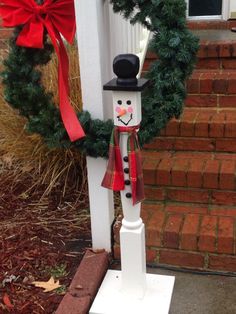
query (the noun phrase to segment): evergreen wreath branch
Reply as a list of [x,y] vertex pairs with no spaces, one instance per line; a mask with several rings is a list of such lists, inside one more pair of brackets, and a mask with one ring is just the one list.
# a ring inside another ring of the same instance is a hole
[[[158,60],[154,62],[148,74],[151,84],[150,88],[143,94],[142,107],[143,115],[139,135],[140,144],[148,143],[153,139],[172,117],[177,117],[181,114],[184,100],[186,96],[185,85],[186,80],[192,72],[195,63],[198,46],[198,39],[186,28],[186,5],[185,0],[111,0],[115,12],[120,12],[133,23],[141,23],[153,32],[153,37],[149,48],[158,55]],[[20,28],[16,28],[13,37],[10,41],[10,49],[8,57],[4,62],[5,70],[1,73],[5,87],[5,100],[27,119],[27,131],[41,135],[49,147],[76,148],[87,155],[94,157],[103,157],[107,158],[110,138],[113,127],[112,120],[103,121],[96,119],[92,119],[89,111],[83,111],[78,113],[79,120],[87,136],[71,144],[61,120],[59,111],[53,102],[51,94],[46,92],[41,83],[41,72],[35,67],[45,64],[50,61],[53,48],[47,41],[47,34],[44,40],[44,49],[35,49],[16,46],[16,39]]]

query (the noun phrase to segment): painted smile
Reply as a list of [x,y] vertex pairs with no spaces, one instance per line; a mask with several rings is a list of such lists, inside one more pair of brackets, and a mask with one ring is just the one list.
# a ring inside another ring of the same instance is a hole
[[133,118],[133,114],[131,113],[128,121],[126,122],[121,119],[121,117],[117,116],[118,120],[119,121],[125,125],[127,126]]

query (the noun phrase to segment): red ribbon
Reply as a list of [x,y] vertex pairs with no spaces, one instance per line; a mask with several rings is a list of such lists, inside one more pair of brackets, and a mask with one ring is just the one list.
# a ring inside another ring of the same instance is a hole
[[62,120],[69,136],[70,140],[74,141],[85,136],[85,134],[73,109],[70,103],[68,94],[69,92],[68,76],[69,68],[69,62],[65,47],[62,40],[61,35],[71,44],[73,41],[75,33],[75,25],[74,0],[45,0],[43,5],[39,5],[33,0],[1,0],[0,13],[2,17],[4,27],[13,27],[23,25],[23,28],[18,37],[16,43],[16,45],[33,48],[43,48],[43,37],[44,29],[46,28],[56,52],[59,60],[58,70],[60,109]]

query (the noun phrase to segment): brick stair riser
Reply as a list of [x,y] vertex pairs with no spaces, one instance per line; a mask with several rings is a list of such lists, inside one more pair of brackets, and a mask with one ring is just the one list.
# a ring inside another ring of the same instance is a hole
[[215,152],[236,153],[236,138],[199,138],[183,137],[179,138],[173,137],[161,137],[157,138],[150,144],[145,145],[145,149],[149,149],[163,151],[167,150],[184,151],[190,151],[211,152]]
[[236,110],[232,108],[217,109],[215,108],[205,108],[200,110],[196,108],[185,108],[184,111],[179,119],[173,119],[167,124],[166,128],[161,131],[160,136],[155,139],[149,144],[145,145],[144,149],[148,150],[169,151],[173,150],[180,151],[191,151],[236,153]]
[[[203,57],[205,58],[199,58],[195,66],[196,69],[203,69],[208,70],[206,69],[213,70],[236,70],[236,57],[220,58],[206,57],[208,58]],[[151,58],[147,57],[144,64],[143,69],[143,74],[147,73],[149,70],[152,64],[157,58]]]
[[[236,70],[236,57],[201,57],[203,58],[198,58],[198,60],[195,66],[197,70],[203,69],[204,70]],[[145,60],[143,68],[143,74],[145,75],[149,70],[152,64],[156,59],[157,61],[157,57],[149,57],[149,54]]]
[[[223,217],[211,215],[205,215],[198,213],[193,213],[187,214],[183,212],[179,213],[165,211],[164,206],[169,207],[171,204],[166,205],[162,203],[156,205],[148,204],[143,204],[142,215],[146,228],[147,261],[154,263],[162,263],[180,266],[205,269],[212,269],[232,271],[236,271],[236,255],[235,257],[236,242],[234,230],[236,226],[236,216],[232,217]],[[121,215],[114,226],[114,237],[116,245],[115,254],[118,259],[119,255],[119,233],[122,218]],[[175,259],[174,254],[177,254]]]
[[[159,203],[158,201],[152,202],[147,200],[146,199],[144,208],[146,207],[145,206],[149,208],[155,208],[157,207],[162,209],[164,213],[171,214],[179,214],[186,215],[191,214],[203,216],[229,217],[236,219],[236,210],[235,206],[217,205],[197,203],[191,203],[165,201],[164,203],[160,201]],[[145,210],[143,210],[142,217],[146,217]],[[152,224],[156,226],[156,221]]]
[[197,55],[198,59],[207,58],[236,58],[236,41],[229,41],[231,40],[225,41],[215,41],[211,42],[203,40],[201,40],[199,47],[199,49]]
[[236,206],[236,192],[228,190],[229,191],[214,189],[206,189],[185,187],[153,186],[147,186],[146,184],[145,189],[146,200],[151,201],[164,201],[192,203],[199,204],[222,205],[232,206]]
[[223,109],[224,108],[236,108],[236,70],[222,70],[218,71],[210,70],[195,70],[190,79],[188,80],[186,85],[188,93],[185,103],[186,107],[199,108],[203,107]]
[[[196,69],[236,69],[236,41],[218,41],[210,42],[202,40],[199,46],[197,57],[198,59],[196,65]],[[146,58],[143,69],[144,73],[149,70],[152,63],[157,59],[157,54],[150,52],[148,52]]]
[[[188,95],[185,101],[186,107],[199,108],[203,107],[210,108],[216,108],[220,109],[225,108],[232,108],[236,109],[236,70],[222,70],[218,71],[210,70],[210,72],[206,70],[198,70],[194,71],[191,77],[186,84]],[[236,66],[236,60],[235,63]]]
[[[235,70],[236,68],[236,58],[215,58],[210,57],[206,58],[199,58],[196,64],[196,69],[208,69],[215,70],[219,69],[224,70]],[[147,69],[151,65],[146,64]]]
[[[206,271],[214,271],[231,272],[235,272],[236,268],[236,256],[221,254],[223,255],[215,254],[203,253],[199,253],[191,251],[190,252],[174,249],[165,249],[149,247],[146,247],[146,257],[147,263],[154,266],[167,265],[179,267],[188,269],[192,269]],[[119,245],[116,244],[114,247],[114,258],[120,260],[120,250]]]
[[[184,104],[188,107],[199,108],[199,107],[218,108],[236,108],[236,70],[205,70],[200,70],[194,71],[191,77],[186,84],[188,95]],[[235,59],[235,67],[236,65],[236,57]]]
[[151,164],[150,161],[144,162],[143,170],[144,176],[144,181],[146,185],[168,186],[175,187],[182,187],[195,188],[210,189],[229,190],[236,191],[236,165],[234,160],[217,160],[189,159],[185,159],[164,159],[160,161],[154,161]]
[[236,110],[220,110],[220,112],[213,110],[205,111],[207,110],[187,110],[186,107],[180,119],[173,119],[167,124],[166,128],[162,130],[160,135],[163,137],[191,137],[216,138],[236,138]]
[[[144,204],[142,217],[146,227],[146,242],[147,246],[152,247],[179,249],[185,251],[195,251],[203,253],[207,252],[232,255],[236,254],[236,237],[234,232],[236,225],[236,216],[232,217],[224,217],[212,215],[206,215],[194,213],[172,212],[165,211],[164,207],[160,204],[156,205]],[[121,222],[122,218],[120,215],[113,228],[115,243],[120,244],[119,232],[121,227]],[[169,203],[167,207],[172,206]]]
[[227,108],[236,109],[236,96],[233,94],[229,95],[217,94],[188,94],[188,95],[185,101],[185,106],[191,108],[216,108],[220,109]]
[[187,26],[188,24],[188,28],[192,30],[199,30],[216,29],[231,29],[232,27],[236,27],[236,20],[230,20],[226,21],[222,20],[198,20],[196,21],[188,21]]
[[190,78],[187,82],[187,90],[189,94],[212,94],[219,95],[219,94],[235,96],[236,92],[236,71],[234,70],[195,70]]

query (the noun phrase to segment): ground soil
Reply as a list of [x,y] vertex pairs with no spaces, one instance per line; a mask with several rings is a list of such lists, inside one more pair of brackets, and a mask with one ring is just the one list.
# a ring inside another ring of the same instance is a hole
[[[91,247],[88,208],[88,202],[86,193],[80,195],[79,200],[77,191],[69,191],[63,198],[60,186],[55,187],[49,196],[42,197],[45,186],[39,186],[33,190],[26,192],[29,187],[33,184],[29,176],[12,184],[10,172],[1,172],[0,177],[0,313],[25,313],[29,314],[54,313],[67,289],[84,253],[85,249]],[[36,281],[48,281],[51,276],[58,278],[62,288],[54,291],[45,293],[42,288],[36,288],[31,282]]]
[[[68,178],[67,184],[73,187],[64,191],[64,185],[57,184],[49,195],[43,195],[48,186],[40,185],[34,186],[36,181],[34,175],[30,173],[16,177],[17,165],[10,165],[8,169],[2,166],[2,153],[0,148],[0,314],[10,313],[17,314],[39,314],[44,313],[53,314],[61,301],[77,269],[86,249],[91,247],[90,225],[87,186],[75,186],[74,178]],[[48,281],[51,276],[58,279],[63,288],[46,293],[40,288],[36,288],[31,282],[36,281]],[[8,50],[6,44],[6,50],[0,49],[0,72],[2,69],[2,60],[6,57]],[[3,94],[0,83],[0,101],[3,101]],[[75,87],[77,98],[79,93]],[[78,102],[76,98],[74,102]]]

